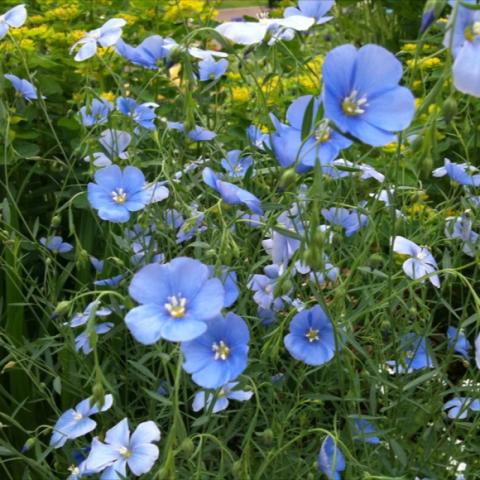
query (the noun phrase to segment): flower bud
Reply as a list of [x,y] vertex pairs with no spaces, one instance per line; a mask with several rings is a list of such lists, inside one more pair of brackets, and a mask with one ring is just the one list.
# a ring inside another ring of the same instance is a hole
[[453,96],[451,96],[443,103],[442,113],[446,123],[449,124],[454,118],[457,113],[458,109],[458,106],[456,101]]
[[285,190],[287,189],[295,183],[298,176],[294,168],[287,168],[282,174],[280,179],[279,184],[280,189]]
[[193,453],[195,447],[193,442],[190,437],[186,437],[181,443],[180,445],[180,449],[184,454],[186,458],[190,458]]
[[53,215],[51,222],[51,226],[52,228],[56,228],[60,225],[61,221],[61,216],[59,215],[55,215],[54,217]]

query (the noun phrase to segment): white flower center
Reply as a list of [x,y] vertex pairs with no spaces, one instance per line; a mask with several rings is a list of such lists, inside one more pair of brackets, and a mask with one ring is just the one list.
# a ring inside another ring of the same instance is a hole
[[72,475],[78,475],[80,474],[80,470],[77,466],[73,465],[71,465],[68,469],[68,471],[70,471]]
[[315,137],[318,142],[323,143],[324,143],[330,140],[332,131],[330,127],[329,126],[328,120],[323,120],[319,125],[316,130],[315,133]]
[[74,420],[79,421],[83,418],[83,415],[80,413],[76,411],[73,414],[73,416]]
[[314,342],[319,341],[319,331],[318,329],[314,329],[310,327],[310,328],[308,331],[305,335],[306,338],[308,339],[309,343],[313,343]]
[[164,304],[165,308],[173,318],[181,318],[185,316],[187,299],[183,297],[178,292],[178,295],[174,295],[167,298],[168,302]]
[[225,344],[223,340],[219,341],[221,342],[214,342],[212,345],[212,350],[215,354],[214,358],[216,359],[214,360],[221,360],[226,361],[230,354],[230,348]]
[[427,253],[423,250],[422,250],[417,254],[416,258],[419,260],[422,260],[426,258],[427,257]]
[[112,198],[115,203],[119,204],[123,204],[125,203],[127,199],[127,195],[123,188],[117,188],[116,190],[112,191]]
[[357,116],[364,113],[365,109],[364,107],[368,106],[367,99],[365,95],[359,98],[358,99],[359,94],[358,91],[354,89],[349,96],[345,97],[342,103],[342,109],[345,114],[349,116]]
[[128,459],[132,454],[132,452],[126,447],[122,446],[118,448],[119,453],[126,459]]

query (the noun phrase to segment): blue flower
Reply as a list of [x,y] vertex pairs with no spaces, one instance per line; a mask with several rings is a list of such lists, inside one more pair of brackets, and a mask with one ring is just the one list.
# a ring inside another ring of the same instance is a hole
[[440,167],[434,170],[432,173],[434,177],[441,177],[447,175],[453,180],[458,183],[465,186],[472,186],[476,187],[480,186],[480,176],[479,169],[472,165],[466,163],[458,164],[451,161],[445,157],[444,162],[444,167]]
[[402,358],[400,362],[394,361],[386,361],[387,365],[391,368],[391,373],[411,373],[417,370],[434,367],[433,360],[428,351],[426,339],[414,333],[406,333],[401,339],[400,345]]
[[450,348],[464,357],[468,361],[470,357],[470,353],[469,352],[472,348],[470,343],[462,330],[459,331],[456,327],[449,327],[447,331],[448,344]]
[[150,69],[158,69],[160,62],[168,58],[174,48],[178,47],[178,45],[172,38],[164,38],[158,35],[153,35],[144,39],[137,47],[133,47],[120,39],[116,44],[116,50],[118,54],[133,63]]
[[[221,272],[219,278],[221,280],[225,290],[224,307],[227,308],[231,307],[236,301],[238,299],[240,291],[237,282],[237,274],[233,271],[229,271],[228,267],[222,265]],[[214,276],[214,266],[208,266],[212,277]]]
[[109,129],[102,132],[99,139],[100,144],[101,144],[111,158],[118,157],[124,160],[128,158],[128,154],[126,150],[131,143],[132,137],[129,133],[121,130]]
[[341,472],[346,469],[346,463],[344,455],[336,445],[335,439],[328,435],[322,444],[317,462],[318,469],[327,476],[328,479],[333,480],[341,480]]
[[157,118],[154,110],[158,105],[154,103],[148,103],[138,104],[134,99],[127,97],[119,97],[116,102],[118,110],[123,114],[128,116],[140,126],[146,129],[155,130],[156,128],[154,121]]
[[334,49],[327,54],[323,67],[324,88],[323,93],[325,116],[330,119],[344,132],[350,133],[365,143],[374,146],[382,146],[395,140],[395,133],[408,127],[414,115],[415,108],[413,94],[406,88],[398,85],[402,72],[402,64],[389,52],[378,45],[366,45],[358,50],[352,45],[344,45]]
[[274,303],[274,309],[278,310],[282,307],[283,303],[281,299],[275,297],[275,286],[283,270],[282,268],[274,264],[264,268],[265,275],[257,274],[252,275],[248,283],[248,288],[255,292],[253,298],[258,306],[265,310],[269,310]]
[[385,180],[385,176],[368,164],[354,163],[344,159],[338,159],[333,161],[330,167],[323,168],[323,173],[327,174],[333,178],[342,178],[354,175],[358,175],[360,179],[365,180],[372,178],[381,183]]
[[128,419],[126,418],[105,433],[105,443],[101,442],[96,436],[93,440],[91,450],[86,460],[86,468],[92,472],[103,472],[101,476],[102,480],[119,480],[127,478],[127,465],[134,477],[150,472],[159,455],[159,449],[154,443],[160,440],[160,431],[154,421],[147,421],[139,424],[131,436],[129,430]]
[[[463,5],[459,3],[457,8],[455,18],[452,14],[444,39],[444,46],[452,49],[452,53],[455,59],[452,70],[453,74],[454,85],[459,91],[476,97],[480,97],[480,32],[478,27],[480,24],[480,12]],[[464,3],[474,3],[473,0],[468,0]],[[452,24],[455,19],[455,25]]]
[[108,316],[112,313],[112,309],[105,307],[101,307],[98,301],[96,300],[89,303],[83,312],[75,314],[69,322],[69,326],[73,328],[86,324],[91,316],[97,316],[101,317]]
[[235,205],[244,204],[254,213],[261,215],[263,215],[263,211],[261,207],[261,202],[255,195],[233,184],[220,180],[215,172],[208,167],[206,167],[202,173],[203,179],[206,184],[217,191],[220,195],[225,203]]
[[341,226],[345,231],[346,237],[350,237],[368,223],[368,217],[355,209],[350,210],[343,208],[332,207],[328,209],[322,209],[321,212],[324,218],[331,224]]
[[445,232],[446,237],[450,239],[459,239],[463,241],[463,252],[467,255],[474,257],[480,235],[472,230],[472,221],[470,217],[464,214],[464,215],[456,217],[447,217],[446,221]]
[[187,136],[192,140],[198,142],[203,141],[207,141],[211,140],[216,137],[216,133],[206,129],[200,126],[195,126],[195,128],[188,132]]
[[[12,74],[5,74],[4,77],[9,80],[18,94],[22,96],[25,100],[29,101],[38,99],[37,92],[36,88],[28,81],[20,78]],[[43,99],[47,97],[42,96]]]
[[309,365],[317,366],[329,362],[334,356],[337,349],[335,341],[335,333],[333,325],[331,321],[319,304],[313,307],[302,311],[296,314],[291,321],[289,327],[289,334],[285,336],[284,341],[285,346],[289,352],[295,359],[303,362]]
[[438,275],[434,273],[438,270],[437,264],[431,253],[427,248],[419,246],[413,242],[401,236],[395,236],[393,243],[393,251],[396,253],[409,256],[410,258],[403,263],[403,269],[405,274],[409,277],[415,280],[422,279],[422,283],[427,276],[430,281],[436,288],[440,288],[440,281]]
[[192,407],[193,411],[197,412],[203,409],[208,411],[210,410],[214,414],[227,409],[229,404],[229,400],[244,401],[248,401],[253,395],[252,391],[233,390],[238,384],[238,382],[230,382],[223,386],[217,393],[201,391],[196,393],[194,399]]
[[108,101],[104,99],[93,99],[90,107],[84,106],[80,109],[81,120],[83,125],[87,127],[92,126],[98,124],[102,124],[107,122],[110,111],[113,109],[113,105]]
[[51,237],[48,237],[48,239],[44,237],[40,238],[39,242],[49,250],[54,253],[66,253],[70,251],[74,248],[70,243],[64,242],[62,236],[55,236]]
[[247,136],[251,144],[260,150],[265,150],[265,147],[271,149],[269,134],[263,133],[257,126],[251,125],[246,129]]
[[221,164],[227,174],[233,177],[243,178],[246,174],[248,170],[253,164],[253,159],[251,156],[241,157],[241,150],[232,150],[227,153],[226,158],[222,159]]
[[129,295],[141,305],[129,311],[125,319],[128,328],[137,341],[144,344],[153,344],[161,338],[171,341],[186,341],[191,340],[203,334],[207,329],[207,321],[219,314],[224,305],[225,292],[220,280],[216,278],[210,278],[210,272],[208,267],[197,260],[185,257],[178,257],[164,265],[156,264],[147,265],[134,275],[129,288]]
[[122,171],[117,165],[113,165],[99,170],[95,173],[95,183],[88,183],[88,199],[93,208],[97,210],[101,219],[117,223],[123,223],[128,221],[130,217],[130,212],[140,211],[152,200],[152,193],[146,187],[145,179],[143,173],[136,167],[128,166]]
[[97,280],[93,282],[95,286],[108,286],[110,287],[119,285],[121,282],[126,276],[125,274],[120,274],[113,277]]
[[450,419],[466,419],[469,413],[469,410],[476,411],[480,411],[480,400],[477,399],[475,400],[469,397],[458,397],[450,400],[445,403],[443,407],[443,410],[447,411],[447,414]]
[[[87,329],[79,335],[75,337],[75,350],[78,352],[82,352],[86,355],[92,352],[93,349],[91,344],[90,339],[92,332]],[[114,324],[111,322],[105,322],[97,324],[93,327],[96,335],[99,335],[107,333],[113,328]]]
[[289,7],[285,9],[284,13],[284,17],[299,16],[311,17],[315,18],[317,24],[322,24],[327,22],[334,17],[324,15],[334,6],[336,0],[298,0],[298,8],[293,7]]
[[205,333],[191,341],[182,343],[181,349],[185,359],[183,369],[192,375],[192,380],[198,385],[204,388],[213,389],[219,388],[236,379],[245,369],[247,365],[248,353],[249,329],[243,319],[230,311],[225,317],[219,315],[208,322],[208,328]]
[[27,16],[27,12],[25,7],[22,3],[12,8],[0,16],[0,40],[4,38],[7,34],[10,28],[18,28],[22,26],[26,20]]
[[109,20],[99,28],[88,32],[77,42],[70,48],[70,55],[77,46],[82,45],[74,57],[74,61],[83,61],[95,55],[97,48],[97,44],[103,47],[109,47],[115,45],[122,35],[122,27],[127,24],[125,20],[118,18],[114,18]]
[[[321,103],[321,99],[307,95],[299,98],[292,103],[288,109],[286,116],[291,126],[283,125],[271,114],[272,120],[275,124],[276,130],[270,137],[273,152],[282,167],[288,167],[295,163],[298,171],[302,172],[314,166],[317,161],[323,166],[331,163],[338,155],[341,150],[350,146],[352,142],[348,139],[331,128],[328,120],[324,119],[317,123],[317,116]],[[310,126],[306,139],[302,138],[303,124],[308,121]],[[306,113],[311,105],[311,118],[306,119]]]
[[229,64],[226,59],[221,59],[217,61],[214,60],[213,57],[207,57],[199,62],[199,77],[200,81],[218,80],[222,76],[224,75],[227,69]]
[[380,440],[376,434],[377,432],[376,428],[372,424],[372,423],[365,419],[360,417],[354,417],[354,431],[355,439],[366,443],[375,444],[379,444]]
[[108,394],[104,396],[104,402],[102,406],[97,403],[91,404],[92,398],[86,399],[77,404],[74,409],[70,409],[63,413],[53,428],[53,433],[49,444],[55,448],[60,448],[65,444],[67,440],[74,439],[84,435],[94,430],[96,426],[96,422],[90,418],[91,415],[108,410],[112,406],[113,400],[112,395]]

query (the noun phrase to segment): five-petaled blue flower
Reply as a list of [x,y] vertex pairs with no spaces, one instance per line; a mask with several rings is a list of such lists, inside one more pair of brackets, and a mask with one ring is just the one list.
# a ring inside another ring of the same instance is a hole
[[137,124],[146,129],[155,130],[156,127],[154,122],[156,115],[154,109],[159,106],[154,103],[148,103],[138,104],[134,99],[127,97],[119,97],[117,100],[117,107],[119,111],[133,119]]
[[427,248],[418,246],[418,245],[402,236],[395,236],[393,243],[393,252],[400,254],[410,256],[403,264],[402,268],[407,276],[415,280],[420,279],[424,280],[427,276],[430,281],[436,288],[440,288],[440,281],[439,276],[435,273],[438,269],[437,264],[431,253]]
[[336,444],[335,440],[331,436],[327,436],[322,444],[317,461],[317,465],[319,470],[326,475],[329,480],[341,480],[341,472],[346,469],[346,462],[343,454]]
[[[28,81],[20,78],[12,74],[5,74],[4,77],[9,80],[18,94],[22,96],[25,100],[29,101],[38,99],[37,91],[35,87]],[[42,96],[43,99],[47,97]]]
[[358,50],[352,45],[343,45],[332,50],[327,54],[323,67],[324,88],[323,93],[325,116],[330,119],[343,131],[351,134],[363,142],[373,146],[380,146],[393,142],[396,137],[394,133],[407,128],[413,118],[415,109],[414,98],[410,90],[398,85],[402,74],[402,66],[395,56],[382,47],[368,44]]
[[198,65],[199,71],[199,80],[202,81],[216,80],[225,74],[229,64],[226,59],[222,59],[215,61],[213,57],[210,56],[200,61]]
[[220,195],[225,203],[235,205],[244,204],[254,213],[261,215],[263,215],[263,210],[261,207],[261,202],[255,195],[231,183],[220,180],[215,172],[208,167],[206,167],[202,173],[203,179],[206,184],[216,190]]
[[453,327],[449,327],[447,331],[448,344],[450,348],[464,357],[468,361],[470,357],[471,344],[470,343],[462,330],[458,330],[457,328]]
[[329,362],[335,355],[337,349],[335,339],[335,333],[333,325],[331,321],[319,304],[313,307],[302,311],[296,314],[291,321],[289,327],[290,333],[284,337],[284,342],[285,346],[289,352],[294,358],[307,364],[317,366]]
[[192,380],[201,387],[211,389],[219,388],[236,379],[247,367],[248,353],[249,330],[244,320],[230,311],[225,317],[219,315],[209,321],[207,331],[200,336],[191,341],[182,343],[181,349],[185,359],[183,369],[192,375]]
[[157,264],[151,264],[144,267],[134,275],[129,288],[129,295],[141,305],[129,311],[125,319],[128,328],[137,341],[144,344],[153,344],[161,338],[171,341],[186,341],[191,340],[203,334],[207,329],[207,321],[219,314],[224,305],[225,292],[221,281],[216,278],[210,278],[210,269],[200,261],[185,257],[179,257],[163,265]]
[[158,35],[153,35],[144,39],[137,47],[133,47],[120,39],[116,44],[116,50],[118,54],[133,63],[150,69],[159,69],[159,63],[169,57],[173,49],[179,46],[172,38],[164,38]]
[[126,23],[125,19],[118,18],[114,18],[109,20],[99,28],[88,32],[69,49],[71,54],[77,46],[82,45],[74,57],[74,61],[83,61],[90,58],[96,54],[97,44],[103,47],[109,47],[115,45],[122,35],[122,28]]
[[217,413],[226,409],[229,404],[229,400],[246,401],[250,399],[253,395],[253,391],[233,390],[238,384],[238,382],[230,382],[220,388],[220,390],[214,394],[213,392],[200,391],[195,394],[194,400],[192,405],[193,411],[197,412],[203,409],[207,411],[211,409],[212,413]]
[[466,419],[469,413],[469,410],[476,411],[480,411],[480,400],[467,397],[458,397],[450,400],[445,403],[443,407],[447,414],[450,419]]
[[434,177],[441,177],[447,175],[454,181],[462,185],[478,187],[480,186],[480,170],[475,166],[464,163],[460,164],[452,162],[446,157],[444,160],[444,166],[435,169],[432,173]]
[[26,20],[27,16],[27,12],[25,7],[22,3],[12,8],[0,16],[0,40],[4,38],[7,34],[10,28],[18,28],[22,26]]
[[241,150],[232,150],[227,153],[226,158],[222,159],[221,164],[227,174],[233,177],[243,178],[246,174],[248,170],[253,164],[253,159],[251,156],[241,157]]
[[472,230],[473,223],[471,218],[466,214],[462,215],[457,217],[447,217],[446,221],[445,232],[446,237],[450,239],[459,239],[463,241],[462,251],[473,258],[477,249],[480,237],[478,233]]
[[129,430],[128,419],[125,418],[105,433],[105,443],[95,437],[92,442],[91,450],[86,460],[86,468],[91,472],[103,472],[100,478],[104,480],[119,480],[127,478],[127,465],[134,477],[150,472],[159,455],[159,449],[154,443],[160,441],[160,431],[154,421],[147,421],[139,424],[131,436]]
[[379,444],[381,439],[376,435],[377,430],[371,422],[363,418],[359,417],[354,417],[353,421],[355,440],[361,441],[366,443],[375,444]]
[[123,223],[128,221],[130,217],[130,213],[141,210],[152,201],[154,195],[151,190],[147,187],[143,173],[137,168],[132,166],[128,166],[122,171],[119,166],[115,165],[110,166],[99,170],[95,173],[95,183],[88,183],[88,199],[93,208],[97,210],[101,219],[117,223]]
[[91,405],[92,397],[79,402],[74,409],[70,409],[63,413],[53,428],[53,433],[49,444],[55,448],[60,448],[65,444],[67,440],[74,439],[84,435],[94,430],[96,426],[96,422],[90,418],[91,415],[108,410],[112,406],[113,400],[112,395],[108,394],[104,396],[104,402],[102,406],[97,403]]
[[400,342],[401,352],[401,359],[399,362],[392,360],[386,362],[390,369],[391,373],[397,373],[402,374],[407,373],[411,373],[417,370],[434,367],[433,360],[428,350],[426,339],[412,332],[406,334],[402,337]]

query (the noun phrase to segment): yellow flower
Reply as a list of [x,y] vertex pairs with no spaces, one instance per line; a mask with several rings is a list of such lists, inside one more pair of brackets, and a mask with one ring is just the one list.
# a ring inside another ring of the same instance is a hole
[[404,45],[403,46],[401,50],[401,51],[409,53],[415,52],[417,48],[417,44],[413,43],[408,43]]
[[236,81],[241,80],[241,76],[240,73],[236,72],[227,72],[227,74],[226,75],[229,80]]
[[113,103],[116,97],[114,93],[110,91],[106,92],[102,92],[100,95],[100,97],[108,101]]
[[246,87],[233,87],[232,90],[232,100],[236,102],[242,103],[247,102],[250,98],[250,92],[248,88]]
[[33,52],[35,49],[35,45],[34,41],[28,38],[24,38],[20,40],[19,44],[22,49],[28,52]]
[[304,74],[306,75],[301,75],[297,77],[297,81],[299,85],[309,92],[318,92],[319,88],[320,88],[319,77],[315,78],[312,75],[308,74]]
[[441,109],[441,107],[439,105],[435,104],[430,104],[428,108],[428,113],[431,114],[439,112]]
[[415,98],[415,108],[417,109],[421,107],[419,106],[421,106],[423,102],[423,98]]
[[436,57],[431,57],[433,58],[421,58],[417,60],[413,59],[407,60],[406,64],[407,64],[408,67],[413,68],[416,66],[421,69],[424,70],[429,70],[434,68],[442,64],[442,60],[440,58]]
[[[382,149],[384,151],[388,153],[393,153],[397,151],[398,147],[398,143],[396,142],[392,142],[388,144],[383,146]],[[400,147],[400,152],[402,152],[405,150],[405,146],[402,144]]]
[[420,90],[422,88],[423,84],[421,80],[415,80],[412,84],[412,89],[415,90]]

